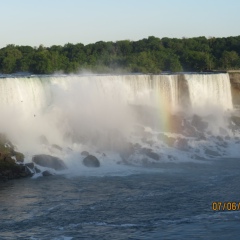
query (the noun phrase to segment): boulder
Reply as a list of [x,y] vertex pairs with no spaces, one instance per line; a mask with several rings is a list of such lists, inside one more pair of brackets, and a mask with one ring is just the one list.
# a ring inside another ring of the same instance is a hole
[[15,157],[17,162],[19,162],[23,163],[24,161],[24,155],[22,153],[14,151],[14,153],[13,153]]
[[168,136],[162,133],[159,133],[157,138],[162,141],[170,147],[173,147],[176,140],[176,139],[172,137],[168,137]]
[[206,148],[205,150],[205,154],[212,157],[218,157],[222,155],[216,151],[212,150],[213,149]]
[[150,132],[146,131],[143,132],[143,137],[147,139],[151,139],[153,136],[154,135]]
[[136,143],[133,145],[135,150],[138,150],[142,148],[140,144],[138,143]]
[[206,141],[207,139],[207,137],[203,134],[199,134],[196,140],[201,141]]
[[63,149],[63,148],[56,144],[52,144],[51,147],[60,151],[64,150]]
[[221,127],[219,127],[219,131],[220,135],[225,136],[229,135],[228,134],[227,130]]
[[83,160],[83,164],[87,167],[100,167],[100,163],[98,159],[94,156],[93,155],[90,155],[86,156]]
[[183,121],[184,123],[184,117],[183,117],[179,115],[171,115],[171,117],[170,118],[172,123],[173,123],[170,129],[170,132],[175,133],[182,133],[184,128]]
[[[7,139],[5,135],[0,133],[0,182],[1,180],[5,181],[5,180],[21,178],[26,177],[31,177],[33,174],[29,168],[25,166],[25,165],[21,163],[24,161],[24,156],[21,152],[16,152],[12,143]],[[18,162],[17,164],[15,160],[15,158]]]
[[15,161],[10,158],[6,158],[4,161],[0,160],[0,181],[3,180],[17,179],[20,178],[30,177],[34,174],[23,164],[16,164]]
[[155,160],[159,160],[160,158],[160,157],[157,153],[153,152],[153,150],[149,148],[142,148],[141,151],[141,153],[149,157],[150,158],[154,159]]
[[26,166],[32,170],[34,169],[34,163],[32,162],[30,163],[26,163],[25,166]]
[[49,145],[49,142],[45,135],[41,135],[40,137],[39,135],[38,141],[39,143],[45,145]]
[[32,161],[33,162],[38,165],[44,167],[52,168],[58,171],[59,170],[63,170],[67,169],[67,168],[64,162],[60,159],[56,157],[51,156],[51,155],[40,154],[38,155],[33,156]]
[[177,148],[181,150],[187,150],[189,148],[188,144],[188,140],[184,138],[178,138],[175,145],[176,147]]
[[82,151],[81,154],[83,156],[88,156],[89,154],[89,152],[87,151]]
[[41,173],[41,170],[39,168],[35,167],[34,168],[35,173]]
[[203,132],[207,129],[208,125],[209,124],[205,121],[203,121],[203,119],[199,116],[195,114],[194,114],[192,118],[192,119],[191,123],[193,127],[194,126],[198,131]]
[[122,143],[122,144],[118,151],[119,151],[119,153],[120,157],[124,160],[127,160],[133,153],[134,155],[135,149],[133,144],[129,142],[124,142],[126,143]]
[[47,171],[43,171],[42,173],[42,176],[53,176],[53,174],[46,170]]
[[148,152],[145,154],[150,158],[154,159],[155,160],[159,160],[160,158],[160,156],[156,153],[152,151]]
[[187,137],[198,137],[199,135],[199,133],[196,128],[191,125],[187,120],[186,122],[185,120],[184,125],[183,135]]

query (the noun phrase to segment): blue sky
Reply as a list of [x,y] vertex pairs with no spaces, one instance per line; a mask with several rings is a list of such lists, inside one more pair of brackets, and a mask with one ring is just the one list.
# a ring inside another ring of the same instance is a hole
[[58,45],[63,45],[69,42],[74,44],[80,42],[84,44],[93,43],[99,41],[114,41],[126,39],[133,40],[138,40],[149,36],[164,37],[174,37],[178,38],[187,37],[206,36],[223,37],[240,35],[240,30],[239,26],[240,18],[240,1],[236,0],[2,0],[0,3],[0,49],[8,44],[39,46],[41,43],[45,46]]

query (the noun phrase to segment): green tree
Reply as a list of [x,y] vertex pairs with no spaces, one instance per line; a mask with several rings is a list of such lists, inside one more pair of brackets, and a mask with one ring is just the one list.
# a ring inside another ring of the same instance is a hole
[[30,66],[30,71],[37,74],[48,74],[53,72],[54,71],[51,60],[51,56],[47,49],[42,49],[42,47],[40,47],[37,52],[35,52],[32,58],[32,62]]
[[17,48],[22,54],[22,58],[19,58],[16,63],[16,71],[21,72],[29,72],[33,54],[34,54],[34,49],[32,47],[28,46],[17,46]]
[[16,71],[17,67],[17,61],[22,58],[22,53],[13,45],[8,45],[8,46],[1,50],[0,55],[0,66],[1,72],[6,73],[12,73]]
[[224,51],[222,55],[221,61],[222,65],[223,68],[227,70],[230,69],[235,69],[240,67],[239,62],[239,58],[238,54],[234,51]]

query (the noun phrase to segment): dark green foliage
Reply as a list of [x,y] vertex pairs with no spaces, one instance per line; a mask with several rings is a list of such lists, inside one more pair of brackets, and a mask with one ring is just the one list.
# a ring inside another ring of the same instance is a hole
[[150,37],[137,41],[124,40],[115,42],[106,42],[100,41],[93,44],[84,45],[80,43],[76,44],[67,43],[63,46],[54,45],[48,48],[41,45],[37,48],[33,48],[29,46],[22,46],[8,45],[4,48],[0,49],[0,73],[30,72],[40,74],[48,74],[61,71],[67,73],[75,73],[82,70],[87,70],[102,73],[109,73],[122,71],[126,72],[153,73],[159,73],[163,71],[170,71],[174,72],[181,71],[200,71],[219,70],[240,69],[240,36],[224,38],[208,38],[202,37],[175,39],[177,38],[157,38],[151,35]]

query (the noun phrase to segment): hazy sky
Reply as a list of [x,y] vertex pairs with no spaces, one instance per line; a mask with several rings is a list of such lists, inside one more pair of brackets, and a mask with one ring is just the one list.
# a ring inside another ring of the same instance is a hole
[[99,41],[113,41],[126,39],[133,40],[138,40],[149,36],[164,37],[175,37],[180,38],[184,37],[205,36],[223,37],[240,35],[240,0],[0,0],[0,49],[8,44],[39,46],[41,43],[45,46],[58,45],[63,45],[69,42],[74,44],[80,42],[84,44],[93,43]]

